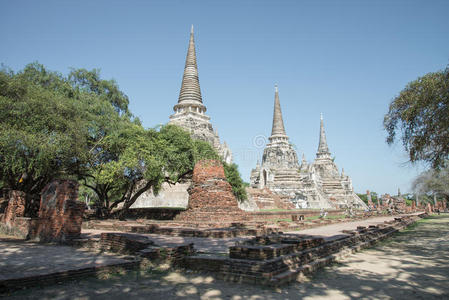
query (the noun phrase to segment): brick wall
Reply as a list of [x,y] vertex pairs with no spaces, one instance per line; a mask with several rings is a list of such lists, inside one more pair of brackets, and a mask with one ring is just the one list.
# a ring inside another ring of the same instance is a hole
[[180,221],[205,222],[216,222],[225,221],[227,222],[247,220],[247,213],[238,208],[237,200],[232,191],[231,185],[227,182],[222,164],[218,161],[214,160],[204,160],[199,162],[194,166],[193,177],[193,181],[192,185],[189,189],[189,200],[188,209],[184,212],[182,212],[174,219]]
[[46,242],[54,241],[57,242],[62,242],[68,239],[79,237],[81,230],[82,218],[84,210],[84,203],[77,202],[78,192],[78,183],[70,180],[54,180],[45,187],[42,191],[38,219],[34,222],[31,235],[31,238]]
[[232,191],[231,185],[227,182],[222,164],[218,161],[212,160],[206,160],[196,163],[193,173],[193,183],[190,189],[188,190],[189,194],[189,200],[188,209],[195,209],[205,207],[238,207],[237,201]]
[[[125,217],[127,219],[140,219],[163,220],[173,220],[175,217],[177,215],[183,211],[185,211],[185,208],[172,208],[150,207],[145,208],[131,208],[126,212]],[[119,214],[123,211],[119,210],[112,213],[110,218],[119,218]]]

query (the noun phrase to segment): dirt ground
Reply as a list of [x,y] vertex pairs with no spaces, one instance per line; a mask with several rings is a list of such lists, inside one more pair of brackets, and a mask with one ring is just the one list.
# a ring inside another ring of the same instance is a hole
[[272,288],[223,282],[208,274],[181,273],[168,270],[156,270],[132,273],[125,275],[114,275],[107,279],[88,278],[74,282],[68,282],[57,285],[33,288],[16,292],[10,295],[9,299],[179,299],[346,299],[449,299],[449,214],[431,217],[422,220],[415,226],[378,245],[374,248],[357,253],[346,258],[338,264],[327,267],[318,272],[305,283],[295,283],[279,288]]
[[83,251],[69,246],[53,245],[47,245],[29,242],[14,238],[3,238],[0,234],[0,280],[4,280],[19,279],[25,277],[39,276],[39,275],[59,272],[63,272],[75,269],[88,268],[95,267],[99,268],[129,262],[120,256],[103,253],[97,253],[90,251]]

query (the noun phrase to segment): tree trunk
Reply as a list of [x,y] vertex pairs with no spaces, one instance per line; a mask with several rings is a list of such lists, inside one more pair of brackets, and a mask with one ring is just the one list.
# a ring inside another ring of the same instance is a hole
[[[145,185],[136,191],[136,193],[132,194],[133,190],[130,190],[127,198],[125,199],[124,204],[121,211],[120,210],[119,218],[120,220],[124,220],[129,208],[133,205],[139,196],[150,189],[154,185],[154,181],[148,181]],[[132,188],[135,186],[133,183]]]

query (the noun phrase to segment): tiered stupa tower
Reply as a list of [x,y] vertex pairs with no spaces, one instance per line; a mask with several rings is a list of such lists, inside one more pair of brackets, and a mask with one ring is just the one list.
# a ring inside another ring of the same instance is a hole
[[263,154],[262,163],[257,163],[256,168],[251,171],[250,179],[252,188],[258,189],[267,188],[289,200],[298,208],[343,208],[349,205],[361,209],[367,208],[364,202],[354,193],[351,179],[343,173],[339,173],[338,168],[334,162],[327,143],[322,114],[320,120],[320,128],[319,143],[315,161],[309,164],[303,155],[300,166],[297,155],[290,143],[284,127],[277,86],[276,85],[273,117],[272,132]]
[[341,174],[339,173],[338,168],[331,156],[327,143],[322,113],[320,119],[320,130],[319,143],[315,161],[313,165],[321,181],[323,191],[332,203],[333,202],[336,206],[343,207],[347,205],[352,205],[357,208],[364,209],[368,207],[366,205],[354,192],[351,179],[345,175],[343,169]]
[[[218,134],[213,128],[210,121],[210,117],[205,114],[207,108],[203,103],[199,81],[195,47],[193,25],[192,26],[181,87],[177,104],[173,107],[174,113],[169,117],[170,119],[168,123],[180,126],[189,132],[193,138],[205,141],[211,144],[218,152],[225,162],[229,163],[232,162],[232,155],[230,150],[226,143],[221,144]],[[133,205],[132,208],[149,207],[187,207],[189,198],[188,190],[192,183],[192,179],[186,179],[181,182],[173,185],[164,182],[158,195],[154,195],[152,190],[146,192],[141,195]]]
[[214,129],[210,121],[210,117],[205,114],[207,109],[203,103],[199,81],[195,47],[193,26],[192,24],[183,77],[178,102],[173,108],[174,114],[170,116],[169,124],[174,124],[184,128],[190,132],[193,138],[209,142],[218,152],[225,162],[230,163],[232,160],[232,155],[230,150],[226,143],[221,144],[218,134]]
[[337,167],[334,163],[329,150],[327,143],[326,135],[325,133],[323,116],[321,113],[320,118],[320,128],[319,143],[318,148],[314,165],[319,174],[323,178],[330,178],[339,176],[339,172]]
[[279,97],[278,88],[276,84],[275,89],[273,119],[271,136],[269,138],[269,142],[265,147],[262,159],[262,164],[257,166],[252,170],[250,179],[252,187],[257,188],[263,188],[267,187],[274,192],[287,196],[291,199],[296,197],[295,192],[299,187],[299,167],[297,154],[290,143],[285,131]]

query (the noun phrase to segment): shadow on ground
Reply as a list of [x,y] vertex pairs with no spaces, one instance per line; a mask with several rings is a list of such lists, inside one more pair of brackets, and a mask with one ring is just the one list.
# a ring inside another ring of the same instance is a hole
[[449,299],[449,250],[449,215],[440,215],[421,220],[418,225],[399,234],[374,248],[357,253],[345,259],[340,263],[325,268],[317,273],[307,282],[295,283],[278,288],[272,288],[223,282],[210,275],[158,270],[153,269],[145,272],[132,272],[126,275],[112,275],[107,280],[92,278],[39,288],[34,288],[16,292],[10,295],[11,299],[168,299],[361,299]]

